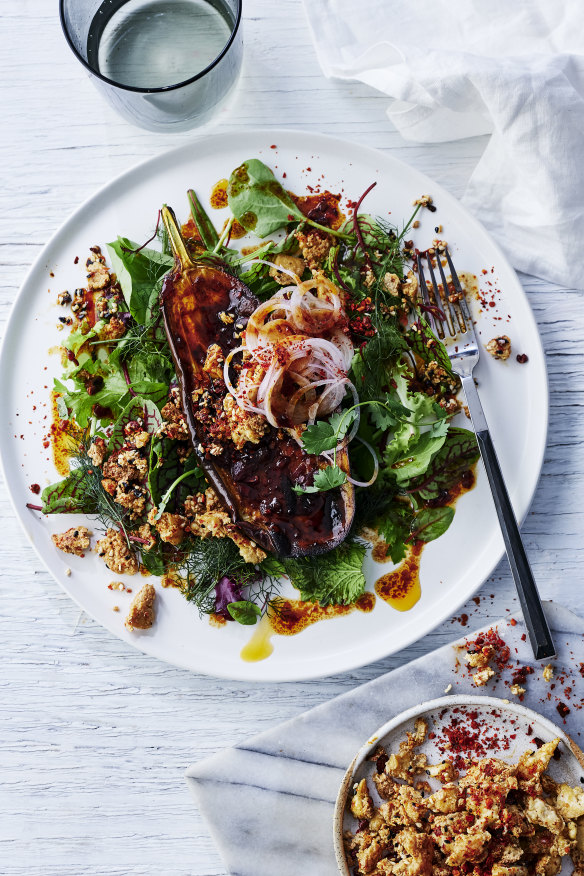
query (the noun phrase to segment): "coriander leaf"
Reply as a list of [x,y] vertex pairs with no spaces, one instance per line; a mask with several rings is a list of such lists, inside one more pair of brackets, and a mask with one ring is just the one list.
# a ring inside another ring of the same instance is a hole
[[303,446],[307,453],[319,454],[324,451],[333,450],[345,437],[351,425],[357,417],[357,410],[352,409],[346,411],[333,414],[328,421],[318,421],[308,426],[302,434]]
[[306,428],[302,434],[302,442],[304,450],[308,453],[315,454],[319,454],[325,451],[334,449],[337,443],[333,426],[328,421],[317,421]]
[[313,485],[306,487],[296,485],[292,488],[297,494],[308,493],[323,492],[340,486],[346,482],[346,474],[336,465],[332,465],[317,471],[314,477]]
[[242,600],[237,602],[232,602],[227,605],[227,610],[234,620],[243,625],[252,625],[256,624],[258,618],[261,614],[261,611],[255,603],[247,600]]
[[429,542],[443,535],[449,527],[454,516],[454,509],[448,506],[433,508],[424,508],[416,515],[409,538],[425,542]]
[[331,552],[317,557],[297,559],[284,559],[283,563],[294,586],[300,590],[301,598],[308,601],[317,602],[324,606],[331,604],[352,604],[364,593],[366,583],[362,568],[366,548],[364,544],[350,541],[345,541]]
[[405,484],[409,493],[416,493],[424,501],[436,499],[458,484],[463,474],[469,470],[479,459],[479,451],[474,433],[468,430],[451,426],[442,447],[432,460],[430,466],[423,475],[413,478]]
[[354,408],[332,414],[329,420],[331,426],[337,439],[337,443],[343,440],[358,415],[357,409]]

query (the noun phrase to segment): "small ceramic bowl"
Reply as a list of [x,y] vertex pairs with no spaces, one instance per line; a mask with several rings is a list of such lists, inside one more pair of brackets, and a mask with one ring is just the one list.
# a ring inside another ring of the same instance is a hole
[[[406,732],[413,730],[416,718],[424,718],[437,735],[435,740],[427,739],[419,750],[427,755],[429,762],[437,763],[444,759],[443,747],[440,743],[440,728],[446,726],[451,718],[470,711],[478,713],[477,719],[480,724],[489,728],[488,733],[481,735],[509,741],[507,750],[502,750],[501,745],[485,740],[485,752],[479,756],[492,756],[515,763],[523,752],[533,747],[531,740],[536,737],[546,742],[559,737],[561,757],[551,762],[549,769],[550,775],[557,781],[578,785],[584,772],[584,754],[564,732],[550,721],[518,703],[508,703],[500,699],[484,696],[447,696],[421,704],[398,715],[375,732],[359,749],[343,778],[336,801],[333,825],[335,855],[340,873],[344,876],[351,876],[344,853],[343,832],[347,830],[355,831],[357,823],[350,813],[348,803],[353,786],[362,779],[371,777],[376,765],[368,759],[378,745],[382,745],[387,751],[397,751],[400,742],[406,738]],[[375,803],[376,797],[374,786],[370,781],[370,788]]]

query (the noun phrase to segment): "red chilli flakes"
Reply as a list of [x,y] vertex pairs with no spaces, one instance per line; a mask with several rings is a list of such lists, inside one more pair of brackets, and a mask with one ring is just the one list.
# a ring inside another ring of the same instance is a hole
[[[500,752],[510,750],[511,742],[518,736],[515,718],[507,719],[505,723],[511,725],[503,730],[501,724],[497,727],[484,720],[486,713],[462,707],[457,707],[450,709],[443,709],[436,724],[440,724],[448,713],[452,716],[446,724],[442,725],[435,737],[435,744],[441,756],[447,757],[458,771],[464,771],[468,765],[468,761],[482,758],[496,751]],[[501,722],[501,713],[494,708],[490,714]]]

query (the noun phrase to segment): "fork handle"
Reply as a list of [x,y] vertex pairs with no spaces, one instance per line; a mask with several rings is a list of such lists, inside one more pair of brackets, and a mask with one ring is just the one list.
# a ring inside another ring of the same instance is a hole
[[555,657],[555,648],[539,594],[525,550],[517,522],[505,484],[495,449],[472,375],[461,378],[481,455],[492,493],[511,570],[513,575],[534,655],[537,660]]

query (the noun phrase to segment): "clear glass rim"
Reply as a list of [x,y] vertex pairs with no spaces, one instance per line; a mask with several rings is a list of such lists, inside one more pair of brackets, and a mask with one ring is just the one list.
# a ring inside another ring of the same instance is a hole
[[223,58],[229,50],[239,30],[242,14],[242,0],[236,0],[236,18],[229,38],[222,50],[205,68],[195,75],[187,79],[172,85],[152,88],[143,88],[122,84],[101,74],[86,61],[76,48],[70,36],[65,20],[64,7],[66,0],[59,0],[59,11],[61,27],[67,42],[76,57],[91,74],[107,84],[126,91],[142,94],[150,94],[170,92],[195,82],[209,73]]

